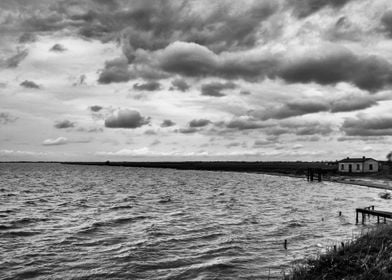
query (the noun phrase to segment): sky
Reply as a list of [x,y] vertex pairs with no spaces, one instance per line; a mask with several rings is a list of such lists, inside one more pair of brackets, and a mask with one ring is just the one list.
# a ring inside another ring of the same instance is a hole
[[338,160],[347,157],[371,157],[383,160],[392,148],[392,6],[389,0],[279,0],[269,1],[139,0],[0,0],[0,140],[0,161],[38,160],[67,161],[247,160],[251,161]]

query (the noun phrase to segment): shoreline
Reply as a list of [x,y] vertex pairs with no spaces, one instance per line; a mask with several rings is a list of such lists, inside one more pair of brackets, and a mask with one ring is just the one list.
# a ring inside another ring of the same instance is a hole
[[[339,183],[343,184],[352,185],[356,185],[365,187],[381,189],[388,190],[392,190],[392,181],[390,181],[391,183],[391,184],[390,184],[386,182],[387,178],[381,179],[375,179],[380,181],[383,180],[383,182],[372,182],[370,181],[371,179],[367,177],[351,177],[335,175],[336,176],[332,176],[329,178],[323,178],[322,181]],[[306,179],[306,177],[299,175],[292,174],[278,173],[258,172],[258,174],[263,174],[275,176],[282,176],[296,178],[302,178]],[[313,182],[317,183],[317,180]]]
[[391,175],[383,173],[372,174],[368,176],[352,176],[340,174],[336,174],[336,171],[324,162],[266,162],[237,162],[233,161],[217,162],[194,162],[190,161],[186,162],[59,162],[3,162],[6,163],[56,163],[68,165],[82,165],[105,166],[118,166],[127,167],[150,168],[157,168],[181,170],[195,170],[221,172],[233,172],[248,173],[263,174],[275,176],[282,176],[296,178],[302,178],[306,179],[306,170],[309,168],[319,168],[323,170],[324,174],[322,181],[332,182],[344,184],[355,185],[392,191],[392,180]]
[[363,178],[361,179],[348,179],[350,180],[343,179],[338,180],[340,179],[325,180],[328,181],[335,182],[344,184],[357,185],[371,188],[375,188],[387,190],[392,190],[392,188],[391,184],[388,184],[384,181],[383,183],[379,182],[370,182],[366,180],[362,180],[368,178]]

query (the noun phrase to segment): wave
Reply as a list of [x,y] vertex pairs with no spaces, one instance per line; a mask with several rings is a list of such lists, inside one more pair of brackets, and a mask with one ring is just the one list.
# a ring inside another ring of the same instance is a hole
[[104,221],[97,221],[87,226],[81,228],[76,232],[79,233],[90,233],[94,232],[103,227],[120,225],[129,223],[133,223],[140,220],[144,220],[152,217],[148,216],[140,215],[142,216],[126,217],[122,217],[110,220]]
[[0,230],[6,230],[13,229],[12,225],[8,225],[0,224]]
[[245,249],[242,247],[237,245],[227,246],[222,246],[222,244],[220,244],[220,247],[214,248],[209,248],[206,250],[198,253],[207,256],[211,256],[218,255],[216,256],[223,255],[228,255],[229,252],[231,256],[232,255],[238,255],[245,252]]
[[[178,246],[181,244],[189,245],[190,244],[198,244],[198,242],[206,242],[218,239],[219,238],[226,236],[224,233],[208,233],[204,234],[194,235],[189,236],[185,235],[168,238],[165,239],[165,243],[170,244],[168,243]],[[150,228],[150,234],[156,237],[161,236],[171,236],[171,234],[169,233],[164,232],[158,229],[153,229],[152,231]],[[155,242],[148,244],[151,246],[155,246],[160,244],[161,240],[157,240]]]
[[110,207],[111,210],[117,210],[126,209],[130,209],[134,207],[131,205],[118,205]]
[[[179,273],[174,273],[166,279],[195,279],[196,277],[200,277],[200,274],[204,274],[209,279],[206,274],[212,274],[219,273],[230,274],[230,270],[234,270],[235,266],[230,259],[218,258],[214,258],[216,259],[204,260],[203,262],[194,264],[183,268]],[[216,276],[212,279],[218,279]]]
[[0,224],[0,230],[9,230],[21,228],[33,223],[37,223],[42,221],[46,221],[48,219],[38,218],[22,218],[17,220],[11,221],[7,224]]
[[0,236],[5,237],[27,237],[36,235],[41,234],[41,231],[8,231],[1,234],[0,235]]
[[5,210],[0,210],[0,213],[12,213],[17,211],[14,209],[7,209]]
[[287,227],[293,228],[298,227],[302,227],[306,226],[306,224],[298,222],[292,222],[288,224]]

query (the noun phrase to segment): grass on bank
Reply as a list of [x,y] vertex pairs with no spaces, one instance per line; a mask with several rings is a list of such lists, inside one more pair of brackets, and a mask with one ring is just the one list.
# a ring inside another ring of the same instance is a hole
[[392,225],[382,225],[356,239],[344,244],[335,250],[331,250],[315,259],[308,259],[305,264],[294,267],[290,276],[285,277],[286,280],[334,280],[338,279],[351,280],[392,280]]

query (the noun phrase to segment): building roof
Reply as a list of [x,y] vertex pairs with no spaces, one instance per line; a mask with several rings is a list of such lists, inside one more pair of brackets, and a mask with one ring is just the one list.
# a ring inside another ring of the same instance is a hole
[[364,162],[368,160],[372,160],[376,161],[376,160],[372,158],[367,158],[363,157],[361,158],[346,158],[342,160],[338,161],[341,163],[360,163]]

